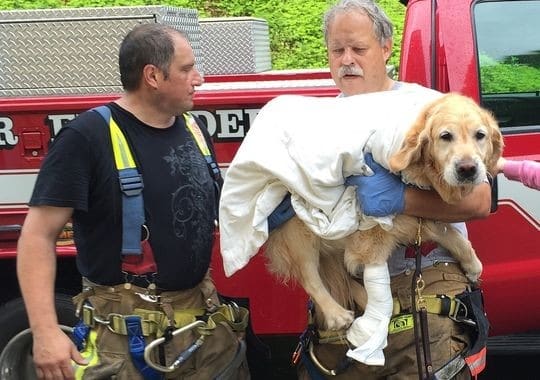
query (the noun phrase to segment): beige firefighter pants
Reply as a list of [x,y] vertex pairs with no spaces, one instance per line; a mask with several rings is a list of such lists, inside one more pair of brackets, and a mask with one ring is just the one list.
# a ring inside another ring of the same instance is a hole
[[[385,366],[368,366],[355,361],[345,372],[337,376],[327,377],[336,380],[358,379],[367,380],[395,380],[418,379],[418,370],[416,358],[416,349],[414,341],[414,328],[388,335],[388,346],[384,349],[385,359]],[[470,341],[467,329],[464,324],[455,322],[448,317],[434,314],[428,314],[428,325],[431,356],[434,370],[436,371],[465,348]],[[423,294],[427,295],[444,294],[451,296],[463,292],[467,287],[468,281],[458,265],[440,263],[434,266],[423,270],[422,274],[426,284]],[[328,369],[334,369],[344,359],[348,346],[340,344],[322,344],[313,346],[315,353],[320,362]],[[393,297],[399,300],[402,310],[408,310],[411,306],[411,287],[414,270],[391,278],[391,285]],[[305,380],[309,379],[306,369],[300,365],[298,371],[299,379]],[[468,369],[464,368],[455,379],[471,379]]]
[[[233,331],[226,322],[221,322],[206,338],[202,346],[183,364],[173,372],[165,374],[164,379],[200,380],[205,379],[213,379],[222,374],[234,358],[239,347],[239,342],[243,337]],[[130,380],[143,379],[140,373],[134,366],[129,352],[128,337],[111,332],[105,325],[98,324],[96,328],[97,335],[96,344],[98,356],[97,362],[85,367],[75,368],[82,375],[77,377],[86,380],[107,379]],[[133,286],[127,292],[122,285],[107,288],[117,291],[97,291],[95,295],[88,297],[89,302],[95,309],[95,315],[108,316],[111,312],[126,315],[132,314],[133,309],[139,308],[150,310],[160,310],[160,306],[156,303],[146,301],[136,293],[144,294],[146,289]],[[160,294],[162,302],[170,304],[174,310],[180,310],[192,308],[206,308],[205,300],[210,298],[218,305],[217,293],[212,280],[208,276],[198,287],[183,291],[164,292]],[[165,366],[171,365],[181,352],[199,337],[195,329],[181,334],[175,335],[171,341],[163,346],[166,362]],[[242,380],[250,378],[247,361],[244,355],[239,366],[228,379]],[[158,349],[154,349],[154,362],[159,364]],[[151,341],[146,338],[146,345]]]

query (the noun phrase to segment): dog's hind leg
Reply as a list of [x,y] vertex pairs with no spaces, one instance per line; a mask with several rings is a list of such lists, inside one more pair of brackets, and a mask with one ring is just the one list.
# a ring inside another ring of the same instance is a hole
[[337,303],[324,285],[319,272],[319,260],[320,238],[311,232],[300,219],[294,217],[284,225],[272,233],[267,241],[266,254],[270,261],[269,269],[273,272],[279,274],[286,279],[293,278],[297,280],[315,303],[319,311],[324,315],[325,327],[331,330],[337,330],[346,328],[352,323],[354,316],[352,311],[347,310]]
[[425,239],[435,241],[450,252],[454,258],[458,261],[467,277],[471,282],[476,283],[481,275],[483,267],[481,262],[475,252],[469,240],[459,233],[455,228],[448,224],[429,221],[425,221],[424,235]]

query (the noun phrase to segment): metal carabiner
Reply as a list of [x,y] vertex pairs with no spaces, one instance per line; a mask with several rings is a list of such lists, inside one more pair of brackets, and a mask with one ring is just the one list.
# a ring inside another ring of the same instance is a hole
[[455,309],[453,313],[449,313],[448,317],[452,320],[459,323],[464,323],[471,326],[476,326],[476,322],[468,317],[469,312],[467,307],[465,303],[463,302],[458,298],[454,298],[454,299],[456,303]]
[[337,370],[333,369],[328,369],[322,365],[316,356],[314,352],[313,346],[313,342],[311,340],[308,345],[308,352],[310,356],[311,359],[317,368],[324,374],[328,376],[336,376],[339,374]]
[[[200,348],[204,342],[204,335],[202,335],[194,342],[184,351],[183,351],[171,365],[167,367],[154,363],[151,358],[151,353],[153,349],[164,343],[168,340],[166,337],[161,337],[153,341],[145,347],[144,354],[144,359],[147,364],[155,370],[167,373],[172,372],[186,362],[198,348]],[[196,328],[206,325],[205,321],[198,320],[181,328],[174,330],[171,334],[174,336]]]

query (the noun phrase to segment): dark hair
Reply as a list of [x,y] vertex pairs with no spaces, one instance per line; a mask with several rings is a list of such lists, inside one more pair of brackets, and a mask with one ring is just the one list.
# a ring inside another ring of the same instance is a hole
[[346,13],[352,11],[358,11],[368,16],[372,21],[375,35],[378,39],[380,44],[384,45],[386,41],[392,38],[393,34],[393,26],[391,21],[381,7],[372,0],[342,0],[327,10],[323,18],[323,33],[326,43],[328,43],[328,30],[330,25],[334,20],[335,16],[339,13]]
[[171,27],[155,23],[137,25],[125,37],[120,45],[119,54],[119,61],[120,79],[124,90],[129,91],[135,90],[139,87],[142,76],[143,68],[148,64],[154,65],[163,71],[166,78],[168,77],[168,70],[174,55],[174,45],[172,37],[175,33],[185,37],[183,33],[178,30]]

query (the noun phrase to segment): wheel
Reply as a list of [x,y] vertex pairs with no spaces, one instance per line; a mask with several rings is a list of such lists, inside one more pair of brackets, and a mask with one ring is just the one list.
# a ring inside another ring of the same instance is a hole
[[[0,378],[4,380],[24,380],[36,378],[32,358],[32,337],[23,300],[20,298],[8,302],[0,308],[0,339]],[[62,329],[67,333],[71,332],[71,327],[77,323],[73,305],[70,296],[63,294],[56,294],[55,298],[55,302],[58,319]]]
[[[5,347],[0,356],[0,378],[3,380],[32,380],[37,378],[32,356],[32,343],[33,343],[31,330],[29,328],[20,332],[11,339]],[[68,335],[72,333],[72,328],[68,326],[60,325],[61,329]]]
[[[0,307],[0,326],[3,326],[0,330],[0,353],[7,344],[15,335],[29,327],[26,311],[22,298],[18,298],[10,301]],[[67,326],[73,326],[78,322],[75,313],[74,307],[72,301],[71,296],[65,294],[57,293],[55,296],[55,303],[59,324]]]

